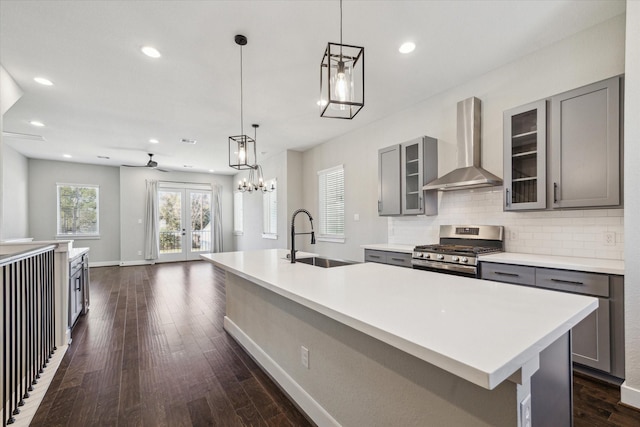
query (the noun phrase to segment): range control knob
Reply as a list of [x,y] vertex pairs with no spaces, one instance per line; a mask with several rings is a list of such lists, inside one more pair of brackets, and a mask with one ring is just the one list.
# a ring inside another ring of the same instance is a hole
[[442,260],[444,259],[444,255],[440,254],[438,254],[437,257],[438,260]]
[[431,258],[431,255],[429,253],[425,253],[427,254],[424,254],[424,258],[429,259]]
[[460,260],[460,262],[465,263],[469,262],[468,261],[467,257],[462,257]]
[[455,262],[459,261],[459,257],[457,256],[452,256],[452,261]]

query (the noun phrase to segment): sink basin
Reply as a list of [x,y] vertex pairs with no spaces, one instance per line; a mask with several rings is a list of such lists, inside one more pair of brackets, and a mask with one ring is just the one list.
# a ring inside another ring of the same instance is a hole
[[312,257],[308,258],[295,259],[297,263],[303,263],[320,267],[326,268],[342,266],[348,265],[357,264],[358,262],[346,260],[326,258],[322,257]]

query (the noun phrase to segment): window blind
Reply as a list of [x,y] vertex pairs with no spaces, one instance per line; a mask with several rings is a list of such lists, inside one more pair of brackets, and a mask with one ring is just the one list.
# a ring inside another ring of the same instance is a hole
[[243,234],[243,192],[235,192],[234,195],[234,207],[233,205],[234,213],[234,234]]
[[319,192],[319,236],[336,237],[340,238],[344,237],[344,170],[342,165],[336,167],[324,170],[318,172]]

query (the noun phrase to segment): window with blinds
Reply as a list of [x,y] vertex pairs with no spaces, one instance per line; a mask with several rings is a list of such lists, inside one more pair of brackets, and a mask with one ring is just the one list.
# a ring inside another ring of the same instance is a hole
[[325,241],[344,242],[344,170],[342,165],[323,170],[318,172],[319,216],[319,231],[318,240]]
[[263,238],[272,239],[277,239],[277,188],[272,191],[263,194]]
[[234,213],[234,219],[233,223],[234,229],[234,235],[243,235],[243,193],[238,191],[234,193],[234,207],[233,205]]

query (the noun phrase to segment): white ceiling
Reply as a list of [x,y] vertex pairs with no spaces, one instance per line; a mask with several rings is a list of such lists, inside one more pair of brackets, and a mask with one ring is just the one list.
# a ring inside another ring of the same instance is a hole
[[[257,134],[258,160],[286,149],[302,150],[371,123],[568,36],[624,12],[625,0],[585,1],[343,1],[344,43],[365,46],[366,105],[353,121],[320,118],[316,103],[319,92],[319,66],[327,42],[339,42],[339,1],[319,1],[26,1],[0,0],[0,62],[24,91],[23,97],[3,116],[3,131],[42,135],[46,142],[4,138],[4,142],[29,158],[64,160],[62,154],[72,154],[72,161],[109,165],[146,164],[148,152],[154,152],[160,167],[184,171],[184,165],[193,165],[193,171],[231,174],[237,171],[228,167],[228,136],[240,134],[240,49],[234,42],[235,34],[245,34],[249,44],[243,48],[244,134],[253,135],[252,123],[261,124]],[[139,52],[143,45],[154,45],[162,54],[162,59],[150,59]],[[411,39],[418,47],[406,56],[397,52],[400,44]],[[34,76],[45,76],[56,84],[50,88],[33,82]],[[197,139],[197,145],[182,145],[181,138]],[[39,120],[47,126],[35,129],[28,121]],[[158,139],[160,144],[149,144],[150,137]],[[110,156],[108,161],[96,156]]]

